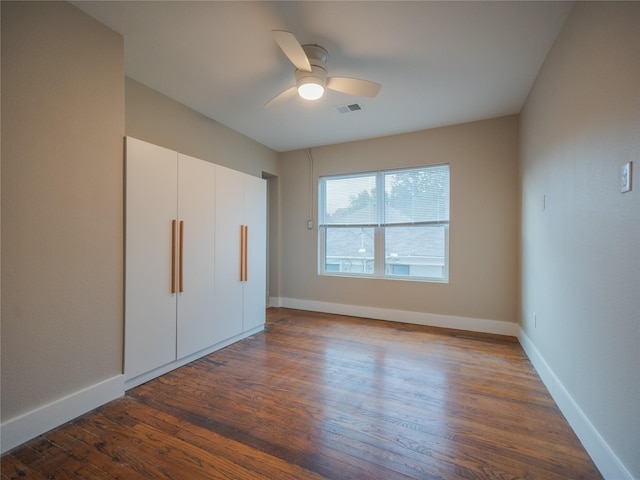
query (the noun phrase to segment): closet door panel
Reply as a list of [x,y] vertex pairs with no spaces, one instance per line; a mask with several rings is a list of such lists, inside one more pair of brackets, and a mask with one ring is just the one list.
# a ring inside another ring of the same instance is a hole
[[247,256],[248,272],[247,279],[244,283],[244,309],[243,327],[244,331],[263,325],[265,321],[266,299],[266,237],[267,233],[266,222],[266,181],[256,177],[246,175],[244,179],[244,222],[248,227],[248,249]]
[[215,343],[214,306],[214,242],[215,220],[215,165],[186,155],[178,154],[178,211],[182,258],[178,268],[179,282],[177,326],[177,358],[181,358],[203,349]]
[[172,264],[172,221],[177,219],[177,154],[170,150],[131,138],[126,138],[126,209],[125,232],[126,253],[125,268],[125,376],[129,379],[175,360],[176,350],[175,318],[176,314],[176,295],[171,293]]
[[222,341],[242,333],[242,316],[243,287],[240,279],[240,258],[241,254],[240,243],[243,220],[243,173],[223,167],[216,166],[215,256],[216,260],[214,292],[215,290],[215,328],[218,336],[216,341]]

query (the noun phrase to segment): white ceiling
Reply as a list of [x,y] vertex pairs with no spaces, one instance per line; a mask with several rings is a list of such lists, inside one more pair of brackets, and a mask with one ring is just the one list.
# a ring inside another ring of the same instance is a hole
[[[125,73],[130,77],[275,150],[284,151],[388,135],[500,116],[519,112],[545,58],[571,8],[571,2],[513,1],[432,2],[368,1],[229,2],[209,1],[76,1],[75,5],[125,37]],[[377,98],[362,98],[331,91],[314,103],[295,97],[282,104],[265,109],[264,104],[281,91],[294,85],[293,67],[272,38],[271,30],[290,30],[302,44],[320,44],[329,51],[328,75],[362,78],[383,84]],[[363,106],[363,111],[340,114],[335,107],[358,102]]]

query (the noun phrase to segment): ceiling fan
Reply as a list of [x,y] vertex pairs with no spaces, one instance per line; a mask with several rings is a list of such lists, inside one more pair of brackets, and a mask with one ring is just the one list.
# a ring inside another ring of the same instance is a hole
[[382,85],[371,81],[346,77],[327,77],[327,65],[328,53],[324,48],[318,45],[301,45],[292,33],[275,29],[272,33],[276,42],[295,67],[294,75],[296,80],[296,85],[289,88],[279,94],[269,101],[266,106],[276,105],[298,93],[301,97],[307,100],[317,100],[323,96],[325,88],[356,96],[376,97]]

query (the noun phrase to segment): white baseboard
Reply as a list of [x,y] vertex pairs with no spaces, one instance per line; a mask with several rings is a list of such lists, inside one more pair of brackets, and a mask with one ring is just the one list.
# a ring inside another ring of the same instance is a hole
[[537,348],[522,329],[518,336],[520,343],[546,387],[586,450],[605,479],[618,480],[634,480],[632,475],[612,450],[555,374]]
[[0,452],[4,453],[42,434],[121,396],[124,394],[124,375],[118,375],[76,392],[43,406],[2,423],[1,428]]
[[268,304],[273,307],[280,307],[369,318],[375,319],[454,329],[503,335],[517,337],[520,330],[518,323],[492,320],[417,312],[352,305],[277,297],[271,297]]

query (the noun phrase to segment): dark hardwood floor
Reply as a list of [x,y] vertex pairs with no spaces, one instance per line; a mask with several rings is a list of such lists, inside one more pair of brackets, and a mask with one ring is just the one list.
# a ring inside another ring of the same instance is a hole
[[334,479],[593,479],[602,478],[554,403],[515,339],[349,317],[269,308],[266,332],[253,336],[127,392],[125,396],[33,440],[1,457],[2,478],[63,479]]

